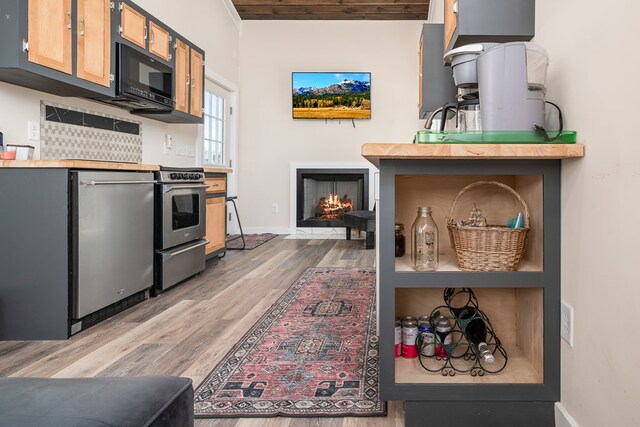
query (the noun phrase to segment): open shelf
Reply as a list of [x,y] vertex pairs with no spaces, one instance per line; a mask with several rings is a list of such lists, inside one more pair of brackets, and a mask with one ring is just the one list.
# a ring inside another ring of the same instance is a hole
[[[424,370],[417,358],[414,359],[396,358],[395,369],[395,381],[397,385],[408,384],[539,384],[543,383],[543,376],[534,366],[522,350],[518,346],[505,345],[508,356],[508,363],[504,370],[496,374],[486,374],[482,376],[472,376],[466,373],[457,373],[453,376],[444,376],[440,373],[434,373]],[[459,365],[463,362],[455,362]]]
[[[496,374],[487,373],[483,376],[474,377],[467,373],[457,373],[453,376],[444,376],[439,372],[434,373],[426,371],[416,359],[395,358],[395,384],[440,384],[482,383],[521,384],[542,384],[544,379],[543,332],[544,328],[543,313],[543,288],[473,288],[481,310],[486,314],[496,334],[507,352],[508,361],[504,370]],[[398,319],[407,316],[419,317],[431,314],[436,307],[444,305],[443,293],[445,288],[396,288],[395,293],[395,314]],[[456,367],[464,363],[461,359],[454,359]]]
[[[438,270],[436,271],[453,272],[458,272],[463,271],[458,268],[454,253],[448,253],[440,254]],[[412,265],[411,254],[406,254],[402,257],[395,258],[395,272],[412,272],[418,274],[429,274],[429,272],[418,272],[413,269]],[[524,259],[520,263],[518,271],[525,272],[533,272],[542,271],[539,265],[535,265],[532,261]]]
[[[520,195],[527,205],[529,211],[530,223],[525,252],[518,271],[543,271],[543,175],[395,175],[395,222],[405,225],[406,247],[406,255],[395,262],[395,271],[414,271],[411,267],[411,227],[416,217],[417,207],[422,206],[432,207],[432,216],[439,230],[439,247],[440,261],[438,271],[459,271],[450,242],[446,219],[450,214],[452,203],[459,192],[469,184],[479,181],[496,181],[508,185]],[[506,225],[508,219],[517,215],[523,208],[514,195],[499,187],[488,185],[474,188],[468,191],[458,200],[453,216],[454,220],[466,219],[474,205],[485,211],[489,224]]]

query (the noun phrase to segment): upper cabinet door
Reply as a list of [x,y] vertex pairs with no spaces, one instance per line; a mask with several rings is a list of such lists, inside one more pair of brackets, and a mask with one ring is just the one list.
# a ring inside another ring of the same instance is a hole
[[457,0],[445,0],[444,25],[444,49],[446,52],[458,24],[457,9]]
[[175,90],[176,94],[175,107],[176,110],[188,113],[189,111],[189,96],[188,98],[190,84],[189,67],[189,46],[181,40],[176,39],[175,76]]
[[72,0],[28,0],[28,61],[69,74],[72,72]]
[[171,61],[170,50],[170,32],[155,23],[156,22],[149,21],[149,52],[167,61]]
[[78,0],[77,13],[77,77],[96,83],[106,87],[110,87],[111,41],[111,13],[109,0]]
[[137,11],[127,4],[123,2],[121,5],[121,29],[120,27],[121,37],[145,49],[146,49],[147,30],[146,21],[146,17],[141,13]]
[[191,91],[190,114],[198,117],[202,117],[203,97],[203,71],[204,61],[203,54],[191,48]]

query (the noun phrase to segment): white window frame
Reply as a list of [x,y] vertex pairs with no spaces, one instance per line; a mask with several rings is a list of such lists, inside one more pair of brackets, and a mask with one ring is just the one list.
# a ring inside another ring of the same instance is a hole
[[202,152],[203,165],[212,166],[225,166],[226,162],[226,154],[225,156],[227,134],[226,129],[226,110],[228,107],[224,98],[219,96],[214,92],[209,90],[205,90],[204,113],[203,151]]

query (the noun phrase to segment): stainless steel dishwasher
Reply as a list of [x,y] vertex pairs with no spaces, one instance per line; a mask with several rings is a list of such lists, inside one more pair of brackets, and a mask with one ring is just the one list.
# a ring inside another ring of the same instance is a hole
[[72,232],[71,301],[72,334],[118,311],[115,305],[129,297],[144,293],[143,299],[148,296],[146,292],[153,284],[154,227],[154,173],[139,172],[92,171],[71,171]]

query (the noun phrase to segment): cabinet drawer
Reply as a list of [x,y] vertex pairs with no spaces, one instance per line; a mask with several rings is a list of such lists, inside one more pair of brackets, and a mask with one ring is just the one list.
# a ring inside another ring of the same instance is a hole
[[206,189],[206,193],[222,193],[226,192],[226,177],[218,177],[214,178],[205,178],[205,184],[210,186]]

